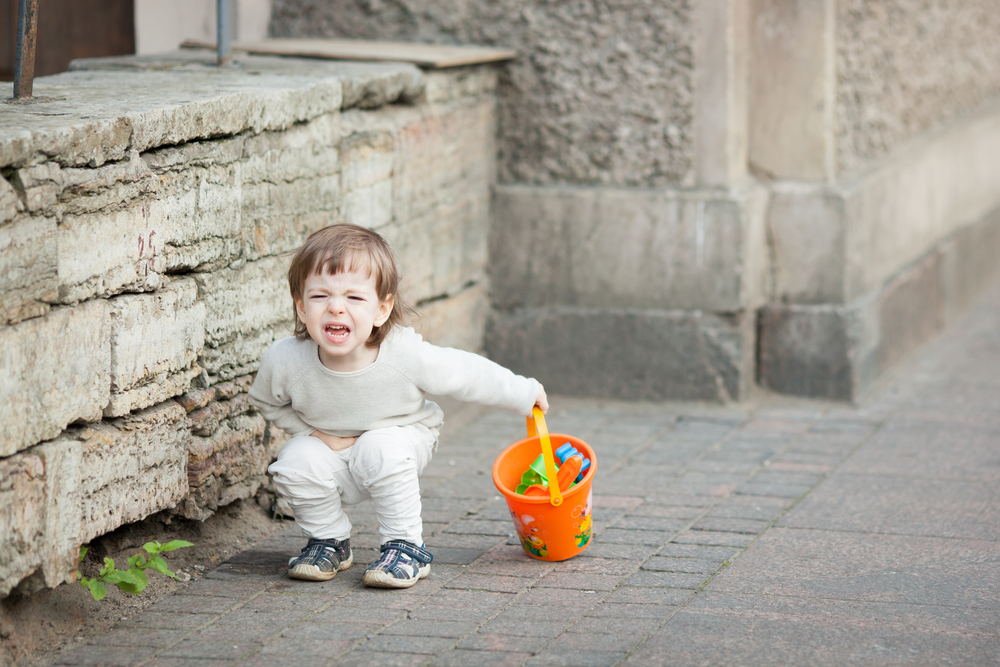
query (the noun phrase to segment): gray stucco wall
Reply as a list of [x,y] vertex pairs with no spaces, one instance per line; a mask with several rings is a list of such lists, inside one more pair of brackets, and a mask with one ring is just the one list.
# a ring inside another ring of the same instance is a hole
[[321,36],[495,45],[516,49],[520,57],[504,69],[499,86],[499,181],[543,184],[564,183],[648,186],[690,181],[693,167],[692,92],[693,81],[691,8],[688,0],[578,0],[562,2],[531,0],[274,0],[271,34],[286,37]]
[[941,121],[970,110],[992,96],[1000,94],[1000,7],[995,0],[839,0],[837,4],[837,80],[838,154],[841,171],[849,171],[889,153],[901,143]]

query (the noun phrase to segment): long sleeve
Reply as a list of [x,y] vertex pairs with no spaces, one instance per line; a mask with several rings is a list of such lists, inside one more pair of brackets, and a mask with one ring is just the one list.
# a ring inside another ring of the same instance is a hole
[[250,401],[262,414],[268,420],[291,436],[307,435],[315,429],[304,421],[292,406],[288,380],[275,370],[275,349],[272,345],[263,356],[260,368],[249,394]]
[[530,415],[538,394],[539,384],[536,380],[520,376],[480,355],[456,349],[438,347],[424,341],[417,335],[413,333],[408,351],[408,364],[414,375],[412,379],[422,390],[432,394],[448,395],[464,401],[474,402],[484,405],[509,409],[523,415]]

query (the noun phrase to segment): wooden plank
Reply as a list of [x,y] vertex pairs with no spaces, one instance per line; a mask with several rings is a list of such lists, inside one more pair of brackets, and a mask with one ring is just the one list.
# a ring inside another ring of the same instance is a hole
[[[510,50],[476,46],[453,46],[398,42],[332,39],[267,39],[253,42],[234,42],[231,49],[255,54],[305,57],[344,60],[409,62],[425,68],[445,68],[510,60],[516,56],[516,52]],[[185,48],[197,48],[216,49],[215,42],[196,40],[186,40],[181,46]]]

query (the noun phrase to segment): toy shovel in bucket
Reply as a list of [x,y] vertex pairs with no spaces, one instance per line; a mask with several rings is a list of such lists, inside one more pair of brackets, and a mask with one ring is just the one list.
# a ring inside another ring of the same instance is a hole
[[[522,545],[526,553],[537,559],[549,561],[565,560],[583,551],[590,542],[593,505],[592,498],[592,482],[597,466],[596,457],[591,447],[579,438],[559,433],[549,434],[541,411],[535,407],[532,416],[527,418],[528,437],[510,446],[500,454],[493,466],[493,479],[498,490],[504,495]],[[573,488],[564,489],[560,487],[552,445],[553,440],[559,443],[569,443],[585,458],[589,458],[591,464],[580,481]],[[549,492],[544,495],[523,495],[516,492],[523,474],[542,452]]]

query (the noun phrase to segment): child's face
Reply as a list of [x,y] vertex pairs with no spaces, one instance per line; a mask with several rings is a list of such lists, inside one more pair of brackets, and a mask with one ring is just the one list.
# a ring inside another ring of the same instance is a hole
[[392,311],[393,301],[391,297],[383,302],[379,301],[373,276],[352,270],[333,275],[314,273],[305,282],[302,299],[296,299],[296,311],[311,337],[318,345],[321,362],[331,370],[347,372],[361,369],[375,361],[378,351],[365,345],[374,327],[383,325]]

